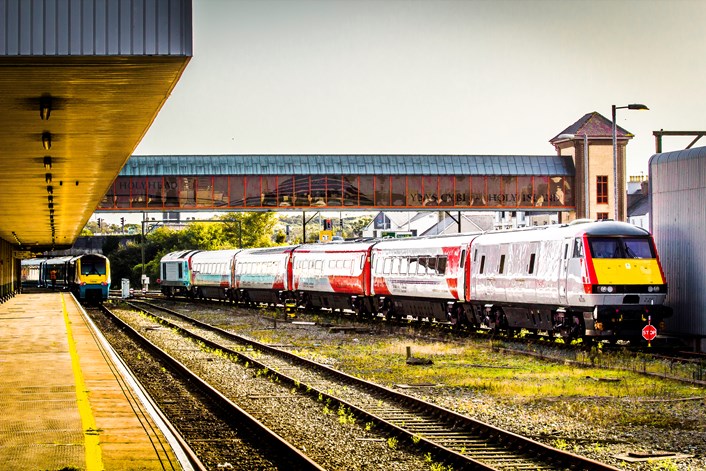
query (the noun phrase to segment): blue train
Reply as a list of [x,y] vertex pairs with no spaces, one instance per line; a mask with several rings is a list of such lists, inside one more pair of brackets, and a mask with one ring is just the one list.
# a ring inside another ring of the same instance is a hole
[[21,282],[24,287],[41,287],[65,290],[71,290],[80,301],[91,302],[101,302],[108,299],[110,283],[110,263],[107,257],[99,254],[82,254],[84,255],[46,258],[34,258],[21,261]]

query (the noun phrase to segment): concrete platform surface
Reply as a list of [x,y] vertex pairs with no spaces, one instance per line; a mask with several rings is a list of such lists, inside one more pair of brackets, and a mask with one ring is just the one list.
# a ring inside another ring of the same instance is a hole
[[182,470],[181,465],[165,437],[149,414],[149,409],[140,401],[108,351],[93,331],[82,310],[67,292],[49,292],[17,295],[0,306],[0,470]]

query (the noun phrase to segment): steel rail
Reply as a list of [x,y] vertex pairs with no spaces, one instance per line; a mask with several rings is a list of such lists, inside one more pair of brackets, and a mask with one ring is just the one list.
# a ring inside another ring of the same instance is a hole
[[[493,426],[377,384],[350,375],[291,353],[235,334],[167,308],[145,302],[138,303],[160,310],[200,328],[217,334],[231,341],[286,359],[290,362],[335,378],[342,383],[359,387],[367,392],[395,403],[393,407],[377,407],[371,404],[361,407],[330,394],[312,384],[308,384],[309,393],[325,397],[342,405],[363,417],[373,420],[403,437],[408,441],[431,451],[442,460],[459,465],[465,469],[503,469],[602,470],[618,470],[606,464],[554,448],[531,439]],[[210,348],[223,351],[246,359],[249,363],[268,370],[290,384],[299,385],[299,381],[240,351],[230,349],[178,326],[134,303],[127,303],[134,308],[156,317],[187,334],[196,338]]]
[[295,469],[323,471],[324,469],[284,439],[272,431],[261,422],[234,403],[176,359],[151,342],[109,310],[104,304],[100,309],[126,333],[154,356],[166,364],[174,371],[185,379],[203,394],[219,409],[223,412],[223,420],[235,429],[241,430],[246,429],[256,435],[259,443],[267,443],[269,448],[275,451],[274,457],[267,456],[274,461],[278,461],[283,469],[290,467]]

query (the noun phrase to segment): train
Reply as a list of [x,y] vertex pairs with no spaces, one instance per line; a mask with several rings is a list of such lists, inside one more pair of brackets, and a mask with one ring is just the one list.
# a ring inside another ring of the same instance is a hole
[[[664,303],[668,287],[652,236],[646,230],[623,222],[578,220],[571,223],[492,232],[392,239],[372,239],[330,244],[307,244],[260,249],[244,249],[213,251],[184,251],[167,254],[160,262],[161,290],[165,295],[218,299],[247,304],[296,304],[299,308],[349,311],[358,316],[428,320],[468,328],[515,334],[523,330],[566,339],[639,341],[644,325],[651,324],[661,332],[672,312]],[[178,270],[174,267],[175,259],[181,264]]]
[[21,282],[24,287],[40,287],[71,291],[81,302],[98,303],[108,299],[111,280],[110,275],[110,263],[108,258],[100,254],[81,254],[83,255],[26,259],[21,261]]

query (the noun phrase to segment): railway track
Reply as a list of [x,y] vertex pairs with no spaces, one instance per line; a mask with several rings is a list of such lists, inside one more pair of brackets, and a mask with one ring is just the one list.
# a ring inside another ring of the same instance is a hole
[[[88,311],[114,347],[138,377],[169,422],[181,437],[195,469],[288,469],[319,470],[323,469],[256,419],[228,399],[172,356],[148,340],[106,307],[102,306]],[[105,316],[96,315],[99,309]],[[111,329],[110,323],[118,329]]]
[[[550,337],[533,334],[511,338],[500,336],[496,339],[503,344],[497,349],[511,353],[541,358],[550,362],[571,363],[578,366],[597,367],[619,371],[629,371],[653,378],[667,379],[698,386],[706,386],[706,355],[693,352],[684,351],[681,343],[676,341],[672,344],[664,343],[660,346],[634,348],[623,345],[604,344],[600,345],[594,343],[574,345],[560,343]],[[352,317],[352,322],[383,322],[388,325],[404,327],[415,326],[421,334],[428,338],[436,338],[440,331],[460,336],[469,336],[491,340],[495,338],[492,333],[472,331],[464,329],[456,329],[449,325],[436,322],[414,321],[406,319],[397,319],[387,320],[382,317],[364,318]],[[193,300],[175,297],[169,298],[169,302],[193,304],[200,303],[217,306],[224,306],[224,301],[208,300]],[[148,300],[163,301],[167,299],[159,291],[138,296],[137,300]],[[346,318],[345,314],[328,312],[324,310],[315,314],[337,319]],[[276,311],[284,310],[282,306],[271,308]],[[306,318],[307,313],[299,313]]]
[[[612,470],[616,468],[542,444],[384,387],[362,380],[280,349],[250,340],[197,320],[173,310],[146,302],[128,304],[156,319],[163,325],[181,332],[210,349],[237,357],[283,382],[326,402],[327,406],[337,409],[339,415],[353,414],[356,418],[364,420],[392,433],[400,439],[443,462],[453,464],[455,469],[522,470]],[[166,314],[156,314],[155,309]]]

